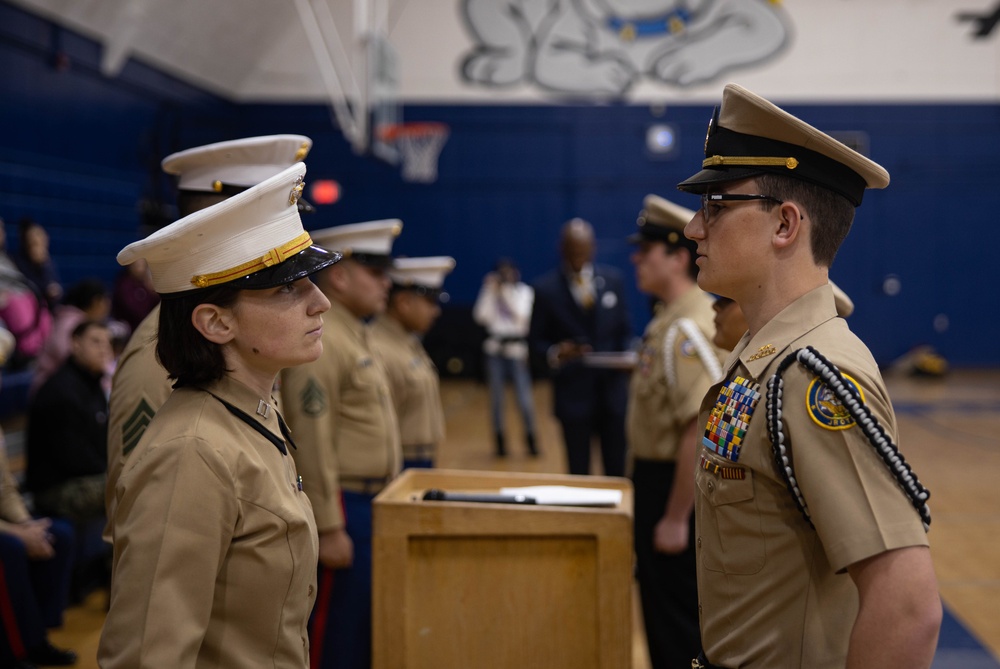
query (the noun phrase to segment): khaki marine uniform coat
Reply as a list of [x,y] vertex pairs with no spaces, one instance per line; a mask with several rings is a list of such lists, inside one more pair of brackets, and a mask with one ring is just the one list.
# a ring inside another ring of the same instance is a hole
[[97,658],[103,669],[148,667],[158,669],[258,667],[303,669],[309,665],[307,623],[315,598],[318,537],[309,500],[299,487],[295,463],[270,440],[230,412],[213,394],[238,408],[279,440],[283,438],[274,408],[264,417],[257,412],[263,398],[246,386],[227,377],[204,390],[185,387],[174,391],[159,411],[130,457],[116,487],[116,511],[113,519],[114,561],[111,600]]
[[2,432],[0,432],[0,533],[7,532],[11,525],[23,523],[32,519],[30,514],[19,491],[18,483],[10,467]]
[[165,369],[160,365],[156,357],[156,345],[160,307],[158,304],[137,327],[119,358],[113,378],[109,404],[108,439],[108,474],[105,500],[108,522],[104,534],[106,540],[111,541],[111,520],[114,515],[116,485],[127,457],[137,445],[154,414],[164,404],[172,389],[172,384]]
[[374,493],[400,472],[402,459],[398,425],[384,366],[370,345],[370,328],[339,303],[331,299],[331,308],[324,314],[323,353],[316,362],[284,370],[282,374],[282,392],[284,413],[298,447],[294,455],[304,479],[304,487],[312,502],[319,531],[329,531],[344,528],[344,518],[340,495],[341,488]]
[[693,288],[669,305],[656,304],[653,320],[646,327],[638,363],[631,377],[626,427],[631,459],[674,461],[682,432],[698,414],[706,390],[719,378],[721,351],[711,343],[711,334],[714,330],[712,298],[700,289]]
[[[862,432],[836,401],[824,396],[812,372],[795,362],[784,374],[782,414],[795,472],[816,529],[807,524],[774,464],[766,422],[766,383],[785,356],[809,344],[851,378],[864,397],[866,405],[895,443],[897,437],[895,420],[889,397],[871,353],[836,314],[831,288],[824,286],[811,291],[784,309],[751,339],[746,335],[725,363],[725,381],[712,387],[705,399],[699,421],[707,427],[699,453],[695,496],[701,631],[706,656],[712,664],[749,669],[783,667],[818,669],[843,667],[858,604],[856,588],[845,569],[853,563],[895,548],[928,544],[920,518]],[[733,431],[723,430],[731,439],[745,429],[737,454],[717,445],[717,422],[745,421]]]
[[398,321],[384,314],[376,319],[372,327],[372,341],[376,352],[385,364],[399,427],[404,458],[411,459],[433,458],[434,448],[444,439],[444,419],[440,396],[440,384],[437,369],[418,338],[405,330]]

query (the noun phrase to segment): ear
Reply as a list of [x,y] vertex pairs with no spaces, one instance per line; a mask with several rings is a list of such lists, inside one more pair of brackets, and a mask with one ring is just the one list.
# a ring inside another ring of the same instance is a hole
[[222,345],[231,341],[236,336],[236,323],[231,309],[223,308],[213,304],[206,303],[196,306],[191,317],[194,328],[210,342]]
[[779,205],[777,219],[772,240],[775,247],[779,249],[786,249],[793,246],[800,236],[805,240],[806,230],[804,212],[795,202],[787,201]]

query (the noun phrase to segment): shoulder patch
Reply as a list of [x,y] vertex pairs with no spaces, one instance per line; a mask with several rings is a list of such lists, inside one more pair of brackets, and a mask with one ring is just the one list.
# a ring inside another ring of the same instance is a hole
[[317,416],[323,413],[327,407],[327,398],[325,392],[315,378],[310,377],[300,394],[300,401],[302,410],[306,415]]
[[[849,412],[826,384],[817,375],[806,389],[806,400],[807,410],[811,419],[818,425],[828,430],[841,430],[851,428],[855,423]],[[845,382],[853,389],[857,391],[863,403],[864,401],[864,394],[859,385],[854,379],[846,374],[843,375]]]
[[141,398],[139,402],[129,416],[124,422],[122,426],[122,455],[128,455],[137,445],[153,417],[155,413],[154,409],[149,405],[145,398]]

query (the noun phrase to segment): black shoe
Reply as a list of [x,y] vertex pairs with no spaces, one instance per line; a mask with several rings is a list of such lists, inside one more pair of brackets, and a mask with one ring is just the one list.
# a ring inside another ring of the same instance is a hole
[[536,457],[540,454],[536,442],[534,434],[530,433],[526,435],[526,441],[528,449],[530,455]]
[[500,432],[496,433],[496,448],[495,453],[497,457],[505,457],[506,455],[505,443],[504,434]]
[[77,654],[71,650],[66,650],[60,649],[54,646],[46,639],[43,643],[35,647],[28,652],[28,659],[30,662],[40,666],[70,666],[77,662]]

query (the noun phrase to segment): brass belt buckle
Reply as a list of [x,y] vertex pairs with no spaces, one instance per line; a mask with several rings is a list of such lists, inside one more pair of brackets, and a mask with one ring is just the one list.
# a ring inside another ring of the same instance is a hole
[[701,662],[700,658],[695,658],[691,660],[691,669],[706,669],[706,665]]

